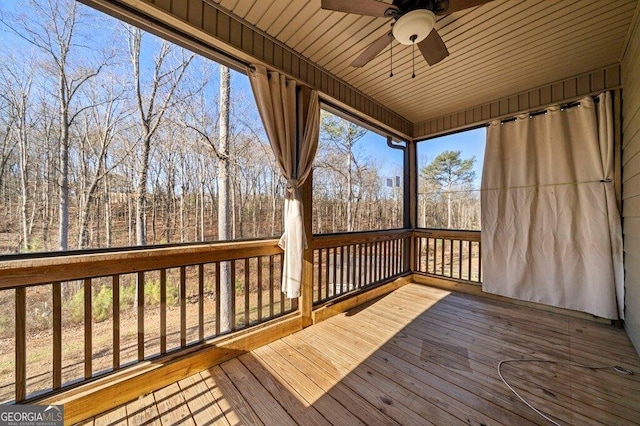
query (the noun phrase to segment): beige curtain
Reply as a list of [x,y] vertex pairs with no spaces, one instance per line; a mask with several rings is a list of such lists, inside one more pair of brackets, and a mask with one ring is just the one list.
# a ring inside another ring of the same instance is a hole
[[280,167],[282,174],[287,180],[287,190],[285,195],[284,216],[284,232],[280,239],[279,244],[284,251],[284,260],[282,282],[282,290],[288,298],[299,297],[302,272],[303,251],[306,246],[302,204],[299,189],[309,175],[317,149],[319,131],[320,111],[317,91],[311,91],[310,100],[302,138],[296,145],[297,137],[296,112],[297,108],[297,93],[296,82],[277,72],[268,71],[264,66],[256,65],[250,68],[248,72],[259,112],[272,149]]
[[482,180],[481,198],[483,290],[491,293],[590,313],[600,317],[614,319],[623,318],[623,281],[621,225],[613,188],[613,137],[610,93],[600,95],[597,106],[591,97],[581,99],[580,106],[561,110],[559,106],[550,107],[545,114],[529,118],[528,114],[520,116],[513,122],[494,122],[489,126]]

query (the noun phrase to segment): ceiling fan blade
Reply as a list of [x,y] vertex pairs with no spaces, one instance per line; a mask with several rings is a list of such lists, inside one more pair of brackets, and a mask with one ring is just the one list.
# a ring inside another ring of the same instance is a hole
[[351,63],[351,66],[356,67],[361,67],[365,65],[378,55],[386,46],[392,42],[393,38],[392,33],[388,32],[372,43]]
[[449,14],[469,8],[475,7],[489,2],[493,0],[449,0],[449,6],[445,13]]
[[417,45],[419,49],[428,64],[432,66],[441,61],[449,55],[448,50],[442,39],[434,28],[426,38]]
[[376,0],[322,0],[321,5],[322,9],[331,10],[368,16],[381,17],[388,17],[385,13],[388,9],[390,9],[397,11],[397,7],[391,4]]

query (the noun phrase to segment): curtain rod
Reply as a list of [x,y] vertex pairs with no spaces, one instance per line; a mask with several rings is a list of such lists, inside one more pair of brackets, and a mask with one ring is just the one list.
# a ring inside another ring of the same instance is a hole
[[377,124],[371,122],[365,118],[361,117],[356,114],[349,111],[326,98],[323,94],[319,92],[320,103],[325,106],[326,109],[333,113],[331,110],[350,118],[360,125],[372,131],[382,133],[386,138],[390,136],[395,139],[402,142],[409,142],[406,138]]
[[[581,103],[579,99],[576,101],[572,101],[564,104],[560,104],[560,109],[563,110],[569,109],[580,106]],[[550,106],[548,106],[543,109],[528,112],[529,118],[533,118],[533,117],[541,115],[546,114]],[[518,118],[517,114],[516,116],[510,117],[500,120],[500,123],[503,124],[516,121]],[[597,105],[599,102],[598,95],[592,95],[590,96]],[[589,97],[589,96],[583,96],[581,99],[585,97]],[[527,113],[522,113],[518,115],[526,114]]]

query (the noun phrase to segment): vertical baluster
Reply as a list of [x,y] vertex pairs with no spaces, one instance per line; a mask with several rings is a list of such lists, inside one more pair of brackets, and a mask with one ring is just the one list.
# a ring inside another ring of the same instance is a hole
[[395,239],[396,253],[396,274],[400,274],[401,272],[402,266],[401,261],[402,263],[402,255],[401,257],[402,249],[402,244],[401,244],[403,240],[399,239]]
[[441,261],[440,265],[441,265],[440,275],[444,276],[445,274],[445,240],[443,237],[441,240]]
[[338,271],[337,262],[337,249],[335,246],[332,250],[333,264],[333,292],[332,296],[335,296],[337,293],[337,269]]
[[422,239],[423,238],[419,237],[415,240],[416,247],[415,248],[416,257],[415,255],[415,262],[417,271],[422,271],[421,267],[422,263]]
[[273,255],[269,257],[269,317],[273,319],[274,313],[274,259]]
[[137,327],[138,339],[137,343],[138,361],[144,360],[144,356],[145,350],[144,343],[144,272],[138,272],[137,277]]
[[454,259],[453,252],[453,239],[450,239],[449,242],[449,277],[452,277],[453,275],[453,257]]
[[382,241],[377,241],[376,243],[377,259],[378,264],[376,270],[377,268],[377,281],[381,281],[383,277],[383,269],[384,265],[383,252],[383,246],[384,242]]
[[258,322],[261,322],[263,317],[262,313],[263,295],[263,288],[262,284],[263,282],[263,272],[262,261],[263,259],[261,255],[257,259],[257,303],[258,305],[257,310]]
[[462,240],[458,240],[458,278],[461,279],[462,279],[462,250],[463,252],[462,245]]
[[352,274],[353,270],[351,262],[351,252],[352,246],[347,244],[346,249],[346,279],[345,281],[347,285],[347,292],[350,291],[353,284]]
[[198,268],[198,318],[199,341],[204,341],[204,265],[199,263]]
[[186,325],[187,321],[186,314],[186,270],[185,266],[181,266],[180,269],[179,297],[180,299],[179,304],[180,302],[180,347],[183,348],[186,346]]
[[353,289],[357,288],[357,259],[358,252],[357,254],[358,245],[356,244],[350,246],[350,255],[349,259],[350,269],[350,277],[351,284],[350,288]]
[[481,242],[479,241],[477,242],[478,252],[478,277],[477,282],[482,282],[482,278],[481,271],[482,273],[481,264],[481,255],[482,257],[481,250]]
[[394,238],[393,240],[389,240],[389,261],[390,265],[389,276],[390,277],[394,276],[396,272],[396,241]]
[[380,263],[379,280],[383,280],[385,278],[386,268],[385,270],[386,260],[385,251],[386,245],[386,241],[380,241]]
[[26,375],[27,377],[26,364],[27,357],[26,348],[26,287],[20,287],[15,289],[15,375],[15,398],[17,402],[23,401],[26,397]]
[[389,240],[385,240],[383,244],[384,244],[384,267],[383,278],[385,279],[389,277],[390,275],[390,242]]
[[378,241],[374,244],[376,244],[376,260],[377,264],[376,271],[376,281],[380,281],[382,278],[383,259],[382,256],[383,255],[382,250],[382,241]]
[[468,280],[472,281],[472,242],[470,241],[468,241]]
[[[284,293],[280,290],[280,314],[284,313],[285,307],[285,297]],[[280,254],[280,280],[282,283],[282,279],[284,272],[284,254]],[[281,285],[279,287],[281,290]]]
[[231,313],[230,311],[231,319],[231,330],[237,330],[236,309],[236,285],[235,287],[236,279],[236,260],[232,260],[230,268],[231,282],[231,301],[232,299],[231,308]]
[[[428,238],[425,238],[426,245],[425,250],[425,258],[426,256],[424,270],[423,272],[428,273],[429,271],[429,263],[430,243],[430,238],[426,237]],[[419,266],[422,267],[422,264]]]
[[52,285],[53,325],[53,346],[52,350],[53,362],[53,389],[60,389],[62,382],[62,300],[61,283],[57,282]]
[[358,252],[356,260],[357,264],[357,284],[358,288],[361,288],[363,284],[362,281],[362,268],[363,264],[362,260],[363,256],[363,244],[358,244],[357,246],[357,250]]
[[244,261],[244,326],[248,328],[250,321],[250,280],[249,276],[250,266],[250,259],[246,258]]
[[369,273],[370,268],[369,263],[369,244],[367,243],[363,243],[363,248],[364,252],[363,259],[363,273],[364,285],[367,286],[370,284]]
[[388,240],[388,251],[389,249],[388,255],[389,269],[387,279],[395,274],[395,240]]
[[112,338],[113,350],[113,369],[115,370],[120,367],[120,275],[117,274],[112,276],[113,316],[113,328],[112,330],[113,334]]
[[91,278],[84,279],[84,356],[84,378],[87,379],[91,378],[92,374],[92,301]]
[[221,271],[221,265],[218,260],[215,264],[215,332],[216,336],[221,334],[221,329],[220,319],[221,305],[221,301],[220,297],[221,287],[221,277],[220,279]]
[[433,252],[431,273],[435,275],[437,271],[436,266],[437,268],[437,262],[436,264],[437,258],[437,240],[436,238],[432,238],[433,243],[433,247],[432,252]]
[[398,274],[399,272],[399,263],[398,263],[400,258],[399,255],[399,243],[398,245],[399,240],[398,239],[394,239],[393,241],[392,239],[393,253],[393,274],[394,276]]
[[322,300],[323,278],[322,267],[323,269],[323,259],[322,255],[323,253],[322,249],[318,250],[314,250],[314,257],[317,256],[317,275],[314,275],[313,290],[314,288],[313,300],[313,304],[320,300]]
[[166,269],[160,269],[160,353],[165,354],[167,350],[167,325],[166,321],[167,299],[166,294],[167,296],[166,287],[167,283],[166,274]]
[[[326,285],[325,292],[325,300],[329,298],[330,284],[330,260],[329,255],[330,257],[330,251],[329,247],[324,249],[325,257],[325,287]],[[324,299],[320,299],[320,300],[324,300]]]

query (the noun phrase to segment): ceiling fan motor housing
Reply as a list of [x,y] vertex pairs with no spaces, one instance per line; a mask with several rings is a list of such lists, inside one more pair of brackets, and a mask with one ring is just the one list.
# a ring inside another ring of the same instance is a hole
[[432,11],[425,9],[415,9],[401,16],[394,24],[392,30],[394,38],[400,43],[406,45],[417,44],[426,38],[433,29],[436,19],[435,15]]

